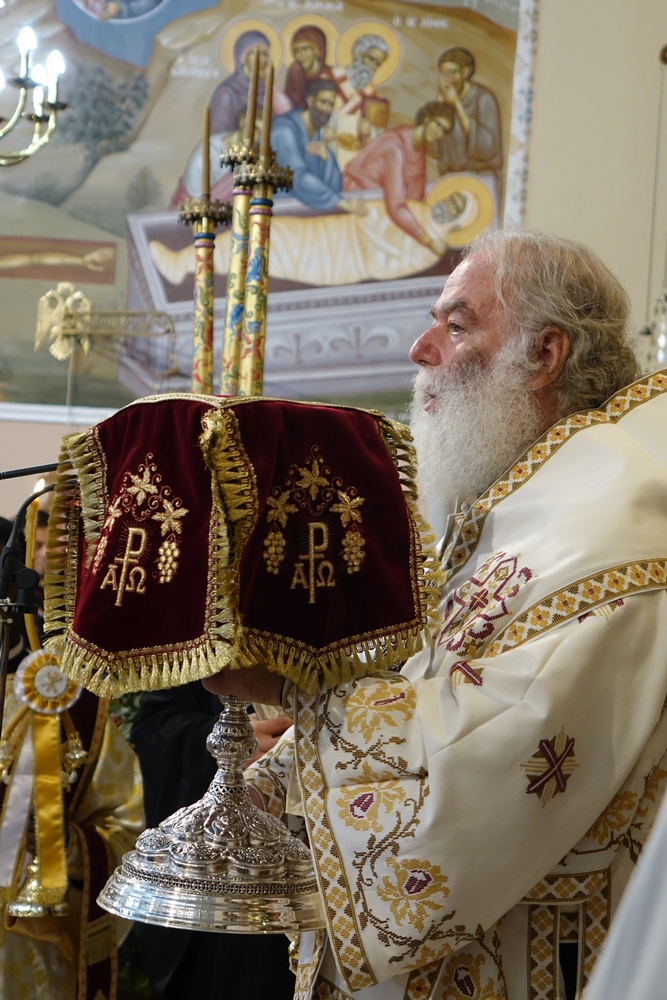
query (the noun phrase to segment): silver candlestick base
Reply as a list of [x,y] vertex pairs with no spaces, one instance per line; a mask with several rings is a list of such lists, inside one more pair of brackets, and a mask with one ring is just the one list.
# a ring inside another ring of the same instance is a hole
[[207,740],[207,748],[218,763],[218,772],[201,800],[172,814],[155,829],[148,829],[138,838],[134,852],[128,852],[98,898],[99,905],[117,916],[163,926],[232,933],[280,933],[312,930],[325,927],[324,913],[309,849],[272,816],[253,806],[243,774],[242,765],[259,747],[246,711],[247,705],[230,696],[221,696],[222,712]]

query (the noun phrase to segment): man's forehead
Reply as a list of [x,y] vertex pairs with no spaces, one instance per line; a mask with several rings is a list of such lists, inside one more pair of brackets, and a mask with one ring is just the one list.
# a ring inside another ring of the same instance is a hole
[[454,308],[466,308],[470,311],[478,311],[484,305],[491,306],[497,303],[493,269],[487,257],[481,253],[475,253],[463,260],[446,279],[444,287],[436,305],[437,311],[450,311]]
[[494,289],[494,269],[488,256],[482,250],[471,254],[463,259],[446,278],[443,291],[464,284],[471,287]]

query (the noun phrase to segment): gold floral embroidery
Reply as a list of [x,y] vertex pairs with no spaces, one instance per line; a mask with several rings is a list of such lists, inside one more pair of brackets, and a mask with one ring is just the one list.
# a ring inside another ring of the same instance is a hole
[[142,476],[128,473],[130,481],[132,485],[126,486],[126,491],[129,495],[134,497],[137,506],[141,506],[149,495],[155,495],[159,492],[157,485],[151,481],[151,474],[157,470],[157,466],[149,464],[153,455],[148,455],[146,461],[146,465],[138,467]]
[[338,799],[339,817],[349,826],[363,830],[372,830],[380,834],[386,826],[386,815],[394,810],[395,806],[403,802],[405,798],[405,791],[401,782],[389,776],[375,775],[369,764],[364,761],[357,779],[354,783],[343,787],[340,791]]
[[424,944],[418,951],[418,959],[420,967],[412,971],[409,976],[404,995],[403,1000],[427,1000],[433,995],[432,991],[442,967],[444,959],[438,956],[438,951]]
[[556,599],[555,606],[556,611],[568,615],[575,611],[577,605],[574,596],[570,594],[559,594]]
[[606,870],[589,873],[574,873],[570,875],[557,875],[549,874],[528,892],[522,902],[581,902],[597,892],[604,883],[607,876]]
[[423,932],[429,917],[440,909],[450,891],[447,885],[448,879],[437,865],[418,859],[408,859],[400,861],[390,856],[387,860],[387,866],[393,871],[393,876],[384,876],[376,891],[380,899],[387,903],[396,923],[400,927],[407,923],[419,932]]
[[341,551],[348,575],[359,572],[365,559],[365,540],[361,530],[362,517],[360,508],[365,501],[352,486],[346,488],[342,480],[327,465],[315,444],[302,465],[291,465],[282,484],[274,486],[267,500],[266,519],[270,527],[264,542],[265,550],[263,555],[267,572],[277,575],[285,558],[286,538],[276,527],[286,528],[291,515],[301,512],[306,518],[308,537],[308,551],[299,555],[293,566],[290,589],[303,588],[308,592],[308,603],[316,603],[316,587],[336,587],[333,552],[329,552],[331,532],[326,516],[330,513],[338,513],[342,527],[348,529],[343,536]]
[[360,730],[364,739],[370,740],[376,731],[386,732],[387,728],[395,728],[412,718],[416,707],[416,696],[415,689],[401,678],[383,681],[377,679],[371,684],[355,684],[350,692],[345,698],[345,705],[347,724],[350,732]]
[[339,498],[339,503],[332,505],[330,511],[340,513],[341,523],[345,527],[352,521],[361,522],[361,513],[357,508],[364,502],[364,498],[360,497],[352,497],[340,491],[336,491]]
[[109,503],[92,564],[92,571],[95,575],[101,567],[118,523],[122,526],[119,538],[121,546],[107,564],[106,571],[100,584],[100,589],[110,588],[116,593],[115,605],[121,607],[125,593],[145,594],[148,575],[145,566],[151,547],[150,521],[159,522],[162,541],[158,548],[155,563],[157,570],[156,578],[161,585],[172,581],[178,570],[181,551],[177,540],[182,533],[182,522],[189,512],[179,497],[173,497],[171,488],[163,483],[152,453],[148,453],[136,472],[126,471],[119,492]]
[[455,956],[448,961],[440,987],[440,997],[454,1000],[460,998],[467,1000],[503,1000],[503,995],[500,991],[498,983],[494,975],[482,981],[482,974],[487,960],[484,954],[474,955],[468,952],[457,952]]
[[601,586],[593,581],[585,581],[582,587],[582,597],[584,601],[594,602],[600,599],[602,592]]
[[297,481],[296,485],[305,490],[310,494],[310,498],[314,501],[317,497],[321,487],[329,487],[330,481],[320,474],[319,458],[313,458],[309,465],[307,461],[306,467],[299,468],[302,478]]
[[161,522],[161,535],[165,536],[172,532],[180,535],[182,531],[181,519],[190,511],[184,507],[178,508],[165,497],[163,497],[163,512],[152,515],[152,519]]
[[618,833],[624,830],[632,818],[636,809],[637,795],[632,791],[628,790],[618,793],[586,833],[585,837],[594,840],[601,845],[606,844],[614,832]]
[[[657,765],[651,770],[647,778],[644,791],[642,798],[642,802],[647,800],[654,804],[658,801],[658,797],[662,795],[662,788],[663,784],[667,778],[667,770]],[[640,805],[637,811],[638,816],[642,818],[646,816],[649,809],[649,805]]]
[[299,509],[293,504],[289,503],[290,490],[285,490],[277,496],[268,496],[266,505],[270,508],[267,512],[267,520],[269,523],[277,520],[283,528],[286,527],[288,515],[291,513],[296,513]]

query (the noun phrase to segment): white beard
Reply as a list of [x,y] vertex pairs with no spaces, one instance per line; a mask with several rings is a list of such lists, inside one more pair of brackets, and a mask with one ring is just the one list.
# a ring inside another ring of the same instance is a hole
[[359,91],[371,83],[374,74],[374,70],[366,65],[361,58],[356,58],[347,69],[348,78],[355,89]]
[[[472,502],[511,466],[544,429],[544,421],[533,392],[525,385],[534,371],[526,357],[526,347],[519,341],[510,341],[490,361],[476,352],[454,361],[441,370],[423,366],[415,377],[411,410],[411,427],[418,455],[418,483],[421,497],[451,512],[458,501]],[[436,397],[430,410],[425,412],[424,407],[431,395]]]

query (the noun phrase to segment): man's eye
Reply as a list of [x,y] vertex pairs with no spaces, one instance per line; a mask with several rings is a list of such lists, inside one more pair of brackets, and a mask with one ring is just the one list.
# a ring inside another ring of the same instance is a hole
[[465,332],[463,328],[458,324],[450,321],[449,326],[449,331],[455,334],[460,334]]

